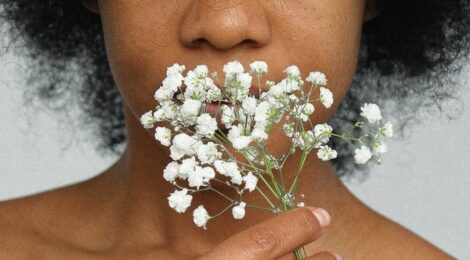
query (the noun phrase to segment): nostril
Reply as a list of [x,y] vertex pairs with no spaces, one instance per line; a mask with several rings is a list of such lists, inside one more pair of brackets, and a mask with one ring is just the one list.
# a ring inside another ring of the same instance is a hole
[[[191,47],[197,48],[203,46],[201,45],[209,44],[210,46],[210,42],[207,39],[203,38],[199,38],[197,39],[192,41]],[[252,47],[256,47],[257,44],[256,41],[255,41],[251,39],[244,39],[243,41],[239,42],[238,46],[239,45],[247,45]]]
[[255,47],[257,46],[257,42],[251,39],[245,39],[239,43],[241,44],[239,45],[245,45],[245,44],[251,47]]
[[192,41],[192,46],[195,47],[199,47],[203,45],[203,44],[207,44],[209,42],[204,38],[199,38],[197,39]]

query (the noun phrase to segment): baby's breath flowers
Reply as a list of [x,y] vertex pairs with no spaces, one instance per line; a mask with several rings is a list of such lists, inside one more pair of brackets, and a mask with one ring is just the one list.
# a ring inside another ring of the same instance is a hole
[[[358,137],[350,134],[339,134],[334,132],[332,127],[325,123],[313,124],[310,119],[317,109],[329,109],[334,101],[333,92],[327,88],[327,77],[321,72],[311,72],[303,81],[299,67],[290,64],[284,71],[286,77],[279,82],[265,81],[266,88],[262,88],[261,77],[267,75],[268,65],[263,61],[255,61],[249,65],[250,69],[247,73],[239,61],[231,61],[222,66],[226,77],[222,89],[214,83],[215,73],[210,73],[206,65],[198,65],[183,76],[186,66],[175,63],[166,69],[166,77],[154,94],[157,105],[154,111],[150,110],[141,115],[140,122],[145,129],[155,128],[154,138],[169,149],[172,161],[163,169],[163,178],[175,186],[176,190],[169,195],[168,203],[177,213],[183,213],[190,207],[193,195],[199,192],[212,192],[227,200],[227,206],[217,213],[209,213],[202,204],[193,210],[193,221],[199,227],[206,229],[209,221],[230,209],[234,219],[244,219],[247,207],[268,210],[276,214],[298,207],[304,207],[303,195],[296,196],[296,191],[302,170],[310,152],[316,150],[317,157],[324,162],[337,158],[337,152],[328,145],[330,138],[341,138],[355,148],[354,160],[358,164],[364,164],[373,158],[379,165],[382,161],[381,157],[387,150],[386,143],[381,139],[393,136],[392,124],[388,122],[383,125],[378,124],[382,118],[380,109],[376,104],[367,103],[361,108],[361,116],[367,120],[357,122],[354,127],[367,128],[366,134]],[[272,129],[280,129],[292,144],[288,152],[277,158],[268,151],[267,147]],[[291,184],[282,179],[284,165],[291,155],[298,152],[300,156],[297,170],[291,174],[295,176]],[[244,201],[242,195],[246,192],[258,192],[266,201],[266,205],[251,205]],[[236,197],[230,196],[221,191],[215,183],[227,185],[235,190]],[[257,96],[251,91],[253,78],[258,82]],[[296,250],[296,258],[302,258],[302,250]]]

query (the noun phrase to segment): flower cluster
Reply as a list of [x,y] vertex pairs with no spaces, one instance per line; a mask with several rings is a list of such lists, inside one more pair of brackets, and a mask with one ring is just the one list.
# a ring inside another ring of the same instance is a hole
[[[229,61],[223,68],[225,79],[223,88],[214,84],[215,73],[210,73],[206,65],[199,65],[182,75],[186,69],[184,65],[175,64],[167,68],[166,77],[153,95],[158,104],[154,111],[150,110],[141,115],[140,122],[146,130],[155,127],[155,138],[164,146],[169,147],[171,160],[163,171],[163,178],[178,187],[168,198],[169,206],[179,213],[185,212],[190,206],[193,194],[199,192],[212,191],[228,200],[229,205],[218,214],[210,215],[202,204],[193,211],[193,220],[197,226],[205,228],[208,221],[231,208],[234,219],[242,219],[245,215],[245,207],[264,208],[256,205],[250,205],[242,200],[242,193],[258,191],[265,198],[270,207],[263,207],[276,213],[282,210],[303,205],[303,202],[295,202],[295,192],[303,165],[309,153],[314,149],[319,160],[327,161],[337,157],[337,152],[327,145],[331,137],[342,138],[351,143],[356,141],[363,145],[355,151],[355,161],[359,164],[365,163],[374,155],[378,161],[386,149],[385,143],[379,140],[378,136],[391,137],[393,132],[390,122],[378,128],[377,132],[357,138],[334,133],[332,127],[325,123],[313,125],[310,119],[320,105],[327,109],[333,105],[333,93],[328,89],[326,76],[320,72],[311,72],[303,81],[299,68],[293,64],[283,71],[287,76],[279,82],[266,80],[266,88],[261,87],[261,77],[268,73],[268,65],[263,61],[254,61],[247,72],[239,61]],[[293,143],[289,152],[277,159],[266,148],[272,130],[276,128],[282,129],[284,135]],[[297,151],[303,154],[293,183],[288,187],[274,176],[275,171],[282,172],[285,161]],[[374,104],[364,104],[361,115],[372,124],[377,124],[382,118],[378,106]],[[228,185],[234,189],[240,198],[234,199],[218,190],[213,183]],[[262,182],[279,202],[274,202],[257,186]],[[258,82],[257,89],[253,89],[252,82],[255,77]],[[372,139],[371,144],[365,145],[366,138]],[[356,125],[362,128],[365,123],[361,122]]]
[[[381,164],[382,160],[381,156],[387,152],[387,147],[386,143],[381,138],[389,138],[393,136],[393,128],[391,122],[386,122],[386,123],[377,127],[375,131],[366,131],[368,132],[357,140],[362,144],[359,148],[355,149],[354,160],[356,164],[364,164],[368,162],[372,157],[377,164]],[[380,108],[376,104],[366,103],[361,107],[361,115],[371,124],[375,125],[379,123],[382,119]],[[357,122],[355,127],[363,127],[363,122]],[[364,139],[369,139],[369,142],[368,142]],[[369,143],[369,145],[364,144]]]

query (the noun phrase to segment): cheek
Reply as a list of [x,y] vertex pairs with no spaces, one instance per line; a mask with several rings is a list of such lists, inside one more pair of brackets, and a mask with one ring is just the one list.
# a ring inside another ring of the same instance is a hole
[[356,69],[361,37],[362,27],[363,6],[362,1],[346,0],[322,0],[309,3],[306,10],[297,16],[291,15],[290,24],[279,24],[278,26],[282,29],[282,40],[285,46],[285,49],[290,51],[292,59],[301,69],[303,76],[306,77],[310,71],[320,71],[326,74],[328,81],[328,88],[333,91],[335,99],[333,106],[329,110],[319,109],[314,115],[314,121],[324,121],[330,117],[342,100],[349,89],[353,77]]
[[129,108],[137,115],[152,108],[156,105],[153,94],[165,76],[166,67],[176,62],[180,62],[175,54],[176,39],[174,36],[177,29],[177,23],[173,16],[178,10],[178,1],[157,1],[141,0],[137,1],[121,0],[103,1],[101,9],[106,11],[101,15],[107,55],[112,74],[119,90]]

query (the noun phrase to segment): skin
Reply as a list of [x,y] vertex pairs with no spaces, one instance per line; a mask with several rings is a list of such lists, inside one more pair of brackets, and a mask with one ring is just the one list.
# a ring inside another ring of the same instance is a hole
[[[33,195],[0,203],[0,235],[9,238],[0,240],[0,258],[66,258],[180,259],[200,257],[206,259],[272,259],[292,259],[292,250],[305,244],[309,259],[335,259],[331,252],[335,252],[347,259],[447,259],[451,257],[413,233],[375,212],[354,197],[337,178],[330,163],[321,161],[312,155],[306,164],[298,190],[305,195],[305,205],[315,206],[295,210],[274,218],[268,212],[248,209],[246,217],[242,221],[233,219],[229,212],[211,220],[206,231],[195,226],[189,212],[177,214],[168,205],[166,196],[175,189],[161,177],[161,173],[169,160],[167,148],[154,141],[153,131],[143,129],[138,120],[141,114],[154,107],[153,93],[165,76],[166,67],[178,62],[191,69],[200,64],[207,64],[210,70],[223,76],[222,67],[229,60],[239,60],[246,68],[254,60],[265,60],[269,66],[268,79],[279,81],[285,76],[282,69],[293,64],[298,65],[304,78],[311,71],[322,71],[328,76],[328,87],[334,92],[335,104],[328,110],[318,107],[312,120],[316,123],[325,122],[333,113],[347,92],[356,68],[362,25],[377,16],[379,12],[361,0],[274,1],[142,0],[101,0],[97,2],[85,1],[84,6],[102,18],[106,47],[113,76],[124,99],[125,122],[128,132],[128,144],[122,157],[108,169],[93,178],[79,183]],[[192,206],[205,205],[209,212],[218,212],[228,202],[213,194],[198,193],[193,199]],[[285,153],[290,145],[280,132],[272,132],[276,143],[268,145],[275,154]],[[310,211],[319,207],[328,210],[332,222],[324,229]],[[265,201],[256,194],[250,193],[243,197],[247,202],[260,205]],[[293,172],[299,159],[298,153],[286,163],[286,172]],[[224,78],[218,78],[217,85],[221,86]]]

